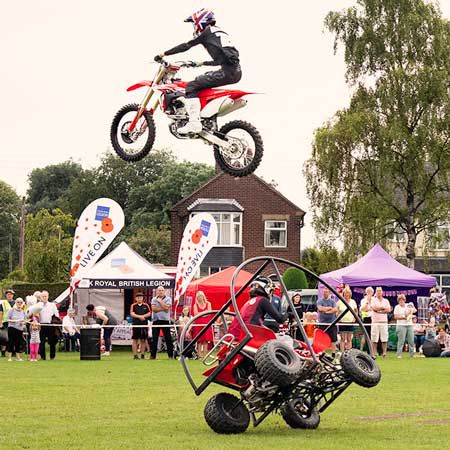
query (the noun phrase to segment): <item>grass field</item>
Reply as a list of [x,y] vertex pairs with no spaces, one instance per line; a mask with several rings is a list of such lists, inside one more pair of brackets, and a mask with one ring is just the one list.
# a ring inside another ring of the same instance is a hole
[[[272,415],[257,428],[251,428],[243,435],[227,436],[214,434],[203,420],[203,407],[210,395],[225,389],[213,386],[199,397],[194,396],[178,361],[167,360],[165,355],[154,361],[132,361],[129,352],[119,351],[101,361],[79,361],[79,355],[59,353],[54,361],[8,363],[3,357],[0,362],[2,418],[0,449],[155,449],[389,449],[423,449],[450,448],[450,359],[397,359],[392,355],[385,360],[378,360],[382,373],[382,382],[376,388],[366,389],[353,385],[322,415],[319,429],[311,431],[290,429],[279,415]],[[200,372],[202,365],[195,361],[195,369]],[[387,415],[404,415],[399,417],[377,418]]]

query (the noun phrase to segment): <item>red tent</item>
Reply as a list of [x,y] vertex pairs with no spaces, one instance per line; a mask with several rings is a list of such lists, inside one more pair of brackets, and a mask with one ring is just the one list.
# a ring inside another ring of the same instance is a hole
[[[187,288],[185,295],[185,304],[194,304],[197,291],[203,291],[206,297],[211,304],[214,310],[218,309],[231,298],[230,288],[231,280],[236,268],[235,266],[231,266],[226,269],[206,277],[191,282]],[[235,293],[252,277],[251,273],[241,270],[239,273],[235,283]],[[238,297],[238,304],[242,306],[249,298],[247,289],[243,294]]]

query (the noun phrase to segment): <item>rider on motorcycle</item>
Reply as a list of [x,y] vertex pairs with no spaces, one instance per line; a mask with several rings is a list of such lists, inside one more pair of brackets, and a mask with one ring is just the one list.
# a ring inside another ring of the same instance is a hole
[[216,22],[215,16],[213,12],[204,8],[190,15],[185,21],[193,23],[194,29],[194,39],[174,47],[155,57],[155,61],[160,62],[163,57],[183,52],[199,44],[203,45],[211,57],[213,61],[198,62],[194,63],[196,67],[204,65],[209,66],[221,66],[221,70],[211,71],[197,77],[186,85],[185,93],[185,97],[181,99],[184,103],[189,119],[188,123],[177,130],[179,134],[198,133],[203,129],[200,120],[200,112],[201,108],[198,94],[201,90],[236,83],[240,80],[242,75],[239,63],[239,52],[232,44],[227,33],[215,26]]
[[[264,319],[266,315],[271,316],[274,320],[280,324],[284,323],[286,316],[278,312],[272,305],[270,301],[271,283],[267,278],[259,277],[250,286],[249,294],[250,298],[240,310],[241,317],[244,323],[253,325],[264,326]],[[233,334],[238,340],[240,337],[240,324],[236,317],[229,326],[229,333]]]

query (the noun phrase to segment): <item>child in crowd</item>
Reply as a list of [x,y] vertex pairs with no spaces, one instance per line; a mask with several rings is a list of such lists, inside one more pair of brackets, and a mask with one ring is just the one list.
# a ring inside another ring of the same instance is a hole
[[312,340],[314,336],[315,323],[317,320],[317,313],[310,312],[306,312],[305,315],[304,329],[309,341],[312,342]]
[[31,322],[30,331],[30,362],[37,361],[38,359],[38,353],[40,342],[40,331],[41,327],[39,322],[35,319]]

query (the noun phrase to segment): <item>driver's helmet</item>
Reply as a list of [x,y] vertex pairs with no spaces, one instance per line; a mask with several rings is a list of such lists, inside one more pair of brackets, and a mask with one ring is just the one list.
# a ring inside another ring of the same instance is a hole
[[215,24],[215,17],[214,13],[210,10],[203,8],[202,9],[194,13],[185,20],[185,22],[189,22],[193,24],[194,30],[195,35],[199,35],[207,26],[211,24]]
[[265,277],[258,277],[251,283],[250,288],[250,296],[262,296],[270,298],[274,288],[274,286],[272,282],[269,278]]

